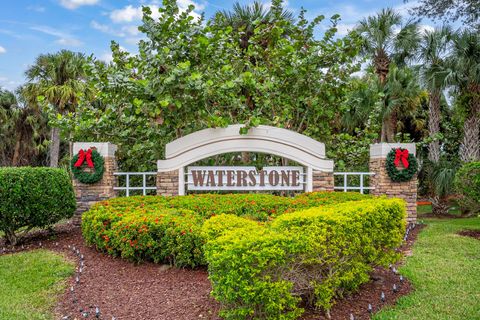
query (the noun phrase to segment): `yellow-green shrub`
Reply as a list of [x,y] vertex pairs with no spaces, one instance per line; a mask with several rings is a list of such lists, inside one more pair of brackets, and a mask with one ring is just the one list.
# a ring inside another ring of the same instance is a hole
[[[82,218],[82,226],[83,234],[88,244],[95,245],[100,250],[135,261],[142,261],[146,260],[173,264],[177,266],[194,266],[205,264],[203,260],[203,245],[204,239],[214,237],[234,228],[248,224],[252,225],[258,223],[251,220],[244,220],[237,217],[246,217],[258,221],[268,221],[287,212],[310,207],[369,198],[369,196],[352,193],[319,192],[303,194],[293,197],[283,197],[266,194],[229,194],[225,195],[213,194],[192,195],[176,197],[142,196],[112,199],[95,204]],[[200,230],[204,222],[217,215],[227,215],[219,220],[208,221],[211,227],[209,232],[202,234]],[[175,227],[171,227],[171,219],[175,219]],[[159,223],[153,223],[158,217],[162,217]],[[186,230],[193,230],[186,235],[181,233]],[[147,228],[148,232],[138,232]]]
[[304,210],[283,215],[263,227],[236,228],[215,239],[208,241],[205,247],[205,254],[213,287],[213,296],[223,304],[222,316],[228,319],[294,319],[303,311],[297,307],[301,297],[307,303],[329,311],[335,298],[347,291],[355,290],[361,284],[368,280],[368,273],[376,265],[391,262],[397,257],[394,249],[400,244],[405,227],[405,207],[402,200],[394,199],[374,199]]

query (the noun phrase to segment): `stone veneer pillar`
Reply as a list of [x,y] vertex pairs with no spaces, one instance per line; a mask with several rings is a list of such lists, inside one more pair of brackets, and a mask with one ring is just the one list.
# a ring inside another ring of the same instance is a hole
[[312,175],[312,190],[313,192],[320,191],[334,191],[334,177],[333,172],[325,172],[321,171],[313,170]]
[[104,173],[101,180],[93,184],[84,184],[73,178],[73,185],[77,201],[77,212],[80,213],[87,210],[93,203],[117,196],[116,195],[114,188],[116,184],[116,180],[113,173],[117,170],[117,164],[115,154],[117,146],[108,142],[103,143],[93,142],[75,142],[73,146],[73,154],[77,154],[82,149],[87,150],[90,148],[95,148],[104,159]]
[[374,195],[386,195],[389,197],[403,198],[406,202],[406,208],[408,216],[406,221],[411,222],[416,221],[417,215],[417,207],[416,203],[417,199],[417,174],[414,175],[410,181],[402,182],[393,182],[388,175],[386,168],[386,157],[391,150],[395,148],[402,148],[407,149],[409,153],[416,154],[416,148],[414,143],[379,143],[377,144],[370,145],[370,163],[369,161],[370,172],[376,173],[370,179],[370,185],[375,188],[370,193]]
[[157,195],[168,196],[175,196],[179,195],[179,170],[174,170],[170,171],[162,172],[157,172]]

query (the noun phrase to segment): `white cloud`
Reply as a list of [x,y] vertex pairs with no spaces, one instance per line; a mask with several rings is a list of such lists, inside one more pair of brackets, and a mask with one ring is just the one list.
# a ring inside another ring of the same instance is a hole
[[111,61],[113,60],[112,53],[110,52],[106,52],[102,54],[99,57],[99,59],[107,63],[113,62]]
[[350,31],[354,29],[356,25],[352,23],[350,24],[345,24],[341,23],[337,25],[337,27],[338,35],[343,36],[347,35]]
[[135,36],[139,34],[141,32],[138,30],[138,26],[130,25],[132,26],[126,26],[122,27],[122,31],[123,31],[128,34],[132,36]]
[[94,20],[92,21],[91,21],[90,25],[92,28],[107,34],[113,35],[119,37],[124,37],[125,35],[126,34],[122,32],[117,29],[113,28],[110,26],[105,24],[101,24]]
[[73,10],[81,6],[89,5],[93,5],[97,4],[99,0],[60,0],[60,4],[64,7],[68,9]]
[[61,38],[54,41],[58,44],[65,46],[74,47],[78,47],[83,45],[83,44],[80,40],[73,38]]
[[409,16],[409,10],[417,6],[418,6],[418,1],[408,1],[410,2],[404,3],[402,4],[394,7],[393,9],[403,16],[405,16],[403,17]]
[[[99,56],[99,60],[101,60],[107,63],[109,63],[113,61],[112,52],[105,52]],[[125,47],[121,46],[120,45],[119,50],[124,52],[128,52],[128,51]]]
[[46,10],[46,8],[42,6],[36,5],[29,5],[31,6],[27,6],[27,10],[34,11],[41,13],[45,12]]
[[61,45],[68,46],[72,46],[77,47],[82,45],[83,43],[79,40],[77,39],[73,36],[69,34],[47,26],[32,26],[34,27],[30,27],[30,29],[41,32],[45,34],[50,35],[57,38],[56,43]]
[[0,54],[5,53],[8,51],[2,46],[0,46]]
[[[143,16],[142,6],[136,7],[129,5],[121,9],[117,9],[112,11],[109,15],[112,22],[117,23],[127,23],[141,20]],[[186,11],[190,5],[194,5],[196,10],[203,10],[205,7],[205,5],[189,0],[178,0],[177,3],[180,10],[182,12]],[[152,18],[156,19],[160,16],[158,11],[159,7],[156,3],[152,3],[148,5],[152,12]],[[190,14],[195,18],[200,18],[200,14],[194,11]]]
[[[142,17],[142,7],[133,7],[132,5],[128,5],[122,9],[113,10],[110,14],[110,17],[113,22],[118,23],[131,22],[136,20],[140,20]],[[152,11],[154,11],[153,9],[152,7]]]

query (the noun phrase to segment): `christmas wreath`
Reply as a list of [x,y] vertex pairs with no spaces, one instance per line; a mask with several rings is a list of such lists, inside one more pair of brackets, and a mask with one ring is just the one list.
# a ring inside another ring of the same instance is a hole
[[[386,160],[386,170],[388,174],[392,181],[397,182],[403,182],[411,180],[413,176],[417,173],[418,163],[414,155],[409,153],[407,149],[400,148],[396,148],[391,150],[388,154]],[[399,169],[400,165],[402,165],[404,169]]]
[[[103,176],[104,170],[104,159],[98,152],[95,148],[86,150],[81,149],[71,160],[71,170],[74,176],[79,182],[87,184],[92,184],[97,182],[101,180]],[[86,163],[87,167],[93,169],[93,172],[85,171],[85,167],[84,163]]]

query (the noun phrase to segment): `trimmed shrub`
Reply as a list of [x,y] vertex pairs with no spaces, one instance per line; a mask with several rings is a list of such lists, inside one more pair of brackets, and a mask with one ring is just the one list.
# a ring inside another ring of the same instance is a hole
[[165,262],[178,267],[192,267],[205,264],[202,249],[204,242],[200,230],[203,219],[189,210],[179,209],[162,209],[161,211],[144,209],[129,211],[122,214],[115,213],[107,206],[102,205],[83,214],[82,232],[87,244],[95,244],[97,248],[110,254],[137,262],[141,262],[147,260],[155,262]]
[[[179,267],[204,265],[203,246],[205,239],[210,239],[243,225],[256,225],[260,222],[269,221],[282,214],[309,207],[369,198],[368,196],[352,193],[336,193],[323,192],[304,194],[289,198],[265,194],[229,194],[225,195],[213,194],[190,195],[177,197],[145,196],[112,199],[95,204],[82,218],[82,232],[88,244],[97,246],[99,250],[138,262],[145,260],[172,264]],[[201,233],[201,227],[206,220],[211,226],[206,233]],[[222,216],[210,222],[208,218]],[[251,220],[245,220],[237,217],[245,217]]]
[[480,212],[480,162],[470,162],[462,166],[457,172],[455,176],[454,182],[456,190],[463,197],[458,201],[462,209],[462,212],[469,213],[475,213]]
[[0,229],[4,232],[7,239],[10,243],[15,244],[18,239],[20,230],[27,231],[35,227],[44,228],[49,226],[65,218],[69,218],[74,214],[76,207],[76,201],[72,185],[69,177],[66,171],[54,168],[34,167],[9,167],[7,168],[0,168]]
[[[334,299],[346,292],[354,290],[369,279],[368,274],[374,266],[387,264],[396,260],[398,256],[394,249],[400,245],[405,228],[406,215],[404,201],[397,199],[374,199],[323,207],[318,207],[283,215],[263,227],[259,225],[254,227],[245,221],[247,228],[237,227],[206,243],[205,250],[214,297],[224,305],[221,315],[227,319],[295,319],[302,313],[302,309],[297,306],[302,298],[305,303],[328,311],[334,303]],[[204,225],[204,232],[208,233],[211,226],[215,227],[216,223],[209,223]],[[237,221],[233,224],[238,226],[242,224]]]

